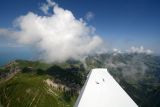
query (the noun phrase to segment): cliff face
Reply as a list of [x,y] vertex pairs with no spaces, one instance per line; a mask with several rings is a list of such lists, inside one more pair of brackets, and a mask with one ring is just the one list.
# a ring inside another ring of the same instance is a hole
[[0,103],[2,106],[6,106],[10,107],[15,106],[22,106],[20,107],[27,106],[32,106],[45,107],[43,106],[52,107],[63,107],[68,106],[66,107],[71,107],[73,106],[75,101],[78,94],[77,90],[79,90],[82,85],[80,77],[81,77],[80,70],[77,65],[63,64],[57,64],[59,65],[53,64],[47,64],[42,62],[36,61],[30,61],[18,60],[8,64],[2,68],[1,67],[0,73],[1,71],[0,90]]
[[16,74],[21,71],[23,71],[21,69],[16,61],[12,61],[14,62],[11,62],[3,67],[3,68],[0,69],[1,73],[0,71],[0,79],[3,79],[1,78],[8,80],[11,78]]
[[70,60],[62,63],[55,63],[49,64],[39,61],[33,61],[17,60],[8,64],[0,69],[0,101],[1,105],[5,106],[9,105],[9,106],[13,105],[28,106],[28,105],[33,106],[42,106],[47,105],[45,106],[51,107],[55,106],[58,107],[69,106],[73,106],[80,90],[84,83],[87,75],[90,70],[94,68],[107,68],[110,73],[115,79],[138,105],[142,107],[156,107],[160,106],[160,63],[160,57],[156,56],[141,54],[99,54],[101,55],[89,56],[83,62]]

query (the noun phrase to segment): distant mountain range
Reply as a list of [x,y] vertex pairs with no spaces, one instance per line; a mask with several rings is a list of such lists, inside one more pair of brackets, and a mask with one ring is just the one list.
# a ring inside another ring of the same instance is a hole
[[100,54],[86,57],[85,60],[81,61],[69,60],[65,62],[61,63],[55,63],[49,64],[39,61],[16,60],[0,68],[0,106],[9,107],[24,107],[28,106],[32,107],[34,106],[41,107],[71,107],[73,106],[80,91],[86,79],[87,75],[92,68],[107,68],[110,73],[115,79],[122,87],[140,107],[160,107],[160,56],[149,55],[143,54],[128,54],[107,53],[103,54]]

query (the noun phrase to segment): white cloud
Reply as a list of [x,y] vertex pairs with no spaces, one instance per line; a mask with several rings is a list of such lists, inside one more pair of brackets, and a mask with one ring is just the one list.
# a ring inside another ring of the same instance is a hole
[[132,53],[141,53],[152,54],[154,52],[152,50],[148,49],[144,49],[144,47],[143,46],[137,47],[132,46],[128,51],[127,49],[127,52]]
[[142,53],[149,54],[153,54],[154,52],[152,50],[148,49],[146,49],[142,46],[138,47],[132,46],[133,47],[129,47],[131,48],[126,50],[122,50],[115,48],[113,48],[112,51],[114,54],[114,55],[124,53],[136,53],[141,54]]
[[114,48],[112,49],[113,55],[115,55],[123,53],[120,49]]
[[47,0],[47,3],[43,3],[41,7],[39,8],[45,13],[43,14],[47,14],[48,16],[49,12],[48,12],[50,8],[58,4],[56,4],[56,3],[50,0]]
[[92,12],[87,12],[85,16],[85,18],[88,22],[89,21],[94,18],[94,13]]
[[96,51],[101,49],[102,39],[96,34],[94,29],[86,24],[82,19],[79,20],[75,18],[72,12],[68,10],[66,10],[60,7],[55,3],[49,0],[48,0],[46,5],[44,7],[44,12],[48,13],[48,7],[53,8],[53,14],[50,16],[40,16],[32,12],[30,12],[27,14],[16,19],[15,24],[18,30],[19,31],[15,31],[12,34],[18,42],[19,43],[32,46],[40,53],[41,53],[41,58],[48,62],[60,61],[64,61],[70,59],[80,59],[86,55],[95,53]]
[[121,53],[123,52],[119,49],[115,48],[113,48],[113,52],[116,53]]

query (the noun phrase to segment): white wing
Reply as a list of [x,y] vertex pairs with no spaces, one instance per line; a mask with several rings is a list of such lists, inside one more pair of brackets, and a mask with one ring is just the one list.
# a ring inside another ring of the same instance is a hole
[[84,85],[78,98],[76,102],[74,107],[138,107],[137,105],[129,96],[121,87],[108,72],[107,69],[93,69],[88,76],[88,78]]

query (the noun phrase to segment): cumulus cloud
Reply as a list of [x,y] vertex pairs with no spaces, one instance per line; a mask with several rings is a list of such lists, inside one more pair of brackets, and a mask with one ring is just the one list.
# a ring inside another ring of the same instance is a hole
[[115,48],[112,49],[112,51],[114,54],[115,55],[125,53],[132,53],[145,54],[151,54],[155,53],[151,50],[149,49],[145,49],[143,46],[137,47],[134,46],[130,47],[130,48],[126,50],[122,50]]
[[87,12],[85,16],[85,18],[88,22],[89,21],[94,18],[94,13],[92,12]]
[[50,8],[58,4],[56,4],[56,3],[50,0],[47,0],[47,3],[43,3],[41,7],[40,8],[44,13],[44,14],[48,15],[50,13],[48,12]]
[[114,55],[121,53],[123,52],[119,49],[115,48],[113,48],[113,51]]
[[[96,52],[101,49],[102,39],[95,33],[95,29],[92,27],[87,25],[83,20],[84,19],[76,19],[71,11],[63,9],[64,8],[59,7],[57,3],[50,1],[52,0],[47,0],[47,4],[43,4],[41,8],[44,13],[48,14],[49,7],[53,10],[53,14],[49,15],[51,16],[39,16],[39,15],[32,12],[30,12],[27,14],[23,16],[18,17],[14,23],[17,30],[12,33],[12,34],[18,43],[28,45],[34,47],[40,53],[40,58],[48,62],[60,61],[64,61],[70,59],[80,59],[85,56]],[[1,31],[4,32],[6,31]]]
[[128,51],[127,49],[127,52],[132,53],[139,53],[152,54],[153,52],[153,51],[149,49],[145,49],[143,46],[137,47],[132,46]]

